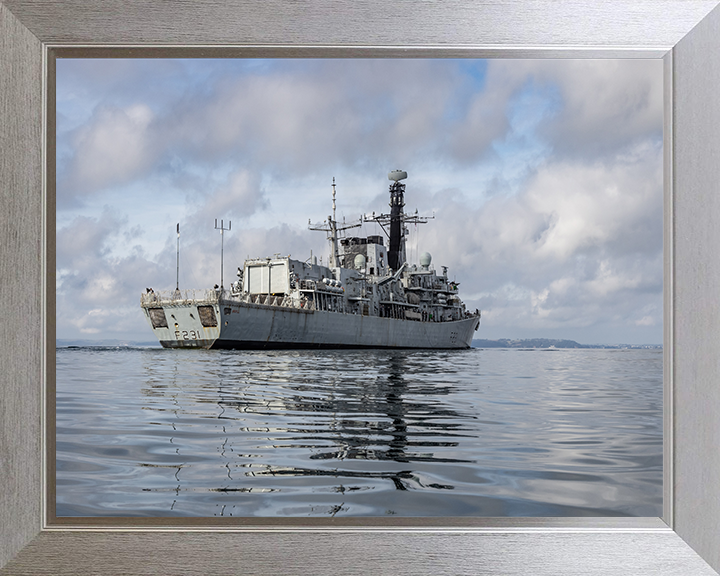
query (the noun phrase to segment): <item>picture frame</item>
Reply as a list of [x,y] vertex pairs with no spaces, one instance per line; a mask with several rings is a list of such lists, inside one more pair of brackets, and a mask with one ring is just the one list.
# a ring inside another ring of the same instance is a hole
[[[54,4],[20,0],[0,0],[0,122],[2,203],[0,233],[3,324],[0,363],[3,367],[0,409],[0,574],[181,573],[464,573],[543,574],[715,574],[720,568],[720,418],[719,365],[720,263],[713,251],[720,237],[713,217],[720,212],[720,200],[714,192],[720,171],[715,159],[720,145],[720,106],[714,97],[720,84],[720,11],[715,0],[612,1],[597,5],[588,1],[525,3],[521,1],[443,3],[402,0],[389,5],[376,0],[361,4],[312,0],[301,5],[243,0],[201,3],[77,0]],[[52,71],[51,50],[115,50],[131,56],[166,55],[190,45],[196,54],[294,55],[303,56],[644,57],[663,58],[665,67],[665,132],[664,509],[663,518],[445,519],[341,519],[209,524],[203,519],[97,522],[59,523],[54,517],[48,470],[52,470],[54,407],[44,384],[54,371],[53,226],[45,190],[54,177],[54,150],[49,147],[54,103],[49,99],[45,80]]]

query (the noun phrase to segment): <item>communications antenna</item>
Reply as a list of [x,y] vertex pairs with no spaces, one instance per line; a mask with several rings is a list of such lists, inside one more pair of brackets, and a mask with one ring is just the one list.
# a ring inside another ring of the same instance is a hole
[[222,219],[220,222],[220,226],[218,227],[217,219],[215,219],[215,229],[220,230],[221,234],[221,277],[220,290],[222,291],[224,288],[223,284],[224,280],[224,231],[230,231],[231,227],[231,221],[229,221],[227,229],[224,226],[224,222]]
[[179,295],[179,242],[180,236],[179,227],[179,223],[177,223],[177,249],[176,268],[177,272],[176,279],[176,295]]

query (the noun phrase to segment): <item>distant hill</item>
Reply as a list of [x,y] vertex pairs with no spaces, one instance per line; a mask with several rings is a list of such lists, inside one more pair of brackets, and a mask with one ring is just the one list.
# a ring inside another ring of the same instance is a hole
[[615,345],[597,344],[586,345],[570,340],[538,338],[531,339],[518,339],[514,340],[506,339],[491,340],[485,339],[476,339],[472,340],[472,348],[554,348],[558,349],[577,348],[583,348],[588,349],[592,348],[607,349],[662,349],[662,345],[641,345],[619,344]]

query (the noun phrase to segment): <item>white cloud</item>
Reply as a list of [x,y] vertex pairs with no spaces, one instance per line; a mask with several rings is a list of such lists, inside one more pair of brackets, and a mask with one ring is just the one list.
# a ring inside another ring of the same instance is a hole
[[656,150],[647,156],[644,163],[616,162],[610,165],[598,163],[587,165],[566,162],[546,166],[530,181],[525,199],[533,212],[543,214],[552,224],[543,235],[538,245],[537,257],[552,256],[563,259],[587,248],[623,241],[622,252],[640,249],[646,238],[633,233],[639,229],[654,235],[652,246],[657,251],[661,237],[662,198],[661,150]]
[[609,321],[624,324],[623,318],[638,326],[654,326],[647,320],[636,322],[636,311],[649,303],[656,304],[662,299],[662,180],[661,149],[646,148],[644,155],[629,161],[628,156],[588,164],[567,160],[548,162],[540,167],[517,194],[493,196],[477,209],[469,209],[462,195],[457,195],[438,211],[430,229],[424,232],[423,241],[434,247],[434,262],[450,266],[450,273],[462,280],[462,288],[469,305],[485,310],[484,327],[504,326],[508,331],[537,330],[558,328],[575,329],[590,327]]
[[208,194],[201,194],[193,199],[197,205],[191,218],[192,222],[197,224],[213,222],[216,217],[219,221],[223,217],[226,221],[233,218],[237,221],[248,218],[257,211],[263,209],[267,206],[267,201],[264,196],[259,174],[246,169],[242,168],[229,174],[223,183]]
[[94,192],[105,187],[129,181],[146,172],[157,158],[157,152],[150,141],[149,128],[153,118],[151,110],[143,104],[137,104],[124,109],[105,107],[98,109],[88,124],[79,129],[75,135],[75,155],[65,174],[65,180],[60,182],[60,187],[69,189],[70,194],[85,194]]
[[499,59],[490,61],[487,82],[503,94],[506,100],[523,86],[539,90],[548,89],[556,90],[558,99],[555,113],[547,115],[543,120],[541,132],[553,145],[555,153],[565,156],[587,158],[617,154],[618,149],[646,139],[650,135],[661,139],[663,98],[662,81],[662,62],[658,60],[511,60]]

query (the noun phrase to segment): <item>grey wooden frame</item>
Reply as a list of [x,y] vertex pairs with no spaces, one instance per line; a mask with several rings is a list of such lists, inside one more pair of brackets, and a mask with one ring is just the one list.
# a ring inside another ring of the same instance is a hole
[[[720,195],[716,193],[720,176],[720,11],[717,0],[573,0],[565,2],[509,0],[343,1],[181,0],[0,0],[0,307],[0,574],[37,574],[394,573],[711,575],[720,569],[720,397],[720,260],[714,246],[720,245]],[[195,46],[194,55],[207,55],[230,45],[236,54],[376,56],[663,57],[666,81],[665,186],[665,432],[664,511],[662,519],[398,519],[252,522],[208,525],[202,521],[88,521],[64,523],[55,518],[46,457],[53,463],[45,433],[54,431],[54,411],[45,380],[54,373],[53,206],[46,183],[55,181],[51,129],[54,103],[47,99],[46,79],[52,71],[53,51],[121,45],[127,55],[143,55],[151,43],[168,55],[177,46]]]

